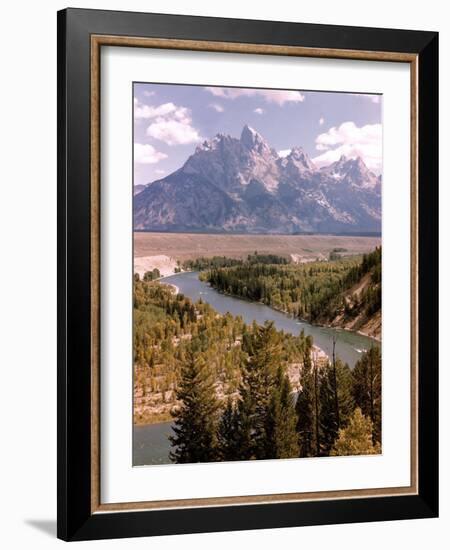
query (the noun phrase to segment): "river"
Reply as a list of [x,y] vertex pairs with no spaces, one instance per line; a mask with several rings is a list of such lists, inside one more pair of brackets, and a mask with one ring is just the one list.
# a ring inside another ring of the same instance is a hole
[[[375,340],[357,333],[337,328],[318,327],[291,317],[262,304],[247,301],[220,293],[206,283],[199,280],[197,272],[186,272],[162,278],[161,281],[177,286],[180,292],[195,301],[202,300],[209,303],[217,312],[224,314],[228,312],[236,316],[241,316],[246,323],[250,324],[255,320],[258,324],[262,324],[266,321],[273,321],[277,329],[297,336],[303,329],[306,334],[312,336],[315,344],[331,357],[333,342],[333,337],[336,337],[336,355],[343,361],[353,367],[363,352],[373,345],[379,345]],[[139,465],[162,464],[169,462],[168,455],[170,448],[168,437],[171,431],[171,422],[141,426],[135,426],[133,447],[134,451],[133,462],[135,466]]]

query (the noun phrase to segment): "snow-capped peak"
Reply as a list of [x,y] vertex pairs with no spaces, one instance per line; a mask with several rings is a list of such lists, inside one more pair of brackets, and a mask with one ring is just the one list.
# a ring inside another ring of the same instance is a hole
[[338,161],[336,161],[329,165],[322,168],[322,171],[337,180],[344,180],[358,187],[371,188],[375,187],[378,178],[369,170],[361,157],[357,156],[354,158],[348,158],[342,154]]

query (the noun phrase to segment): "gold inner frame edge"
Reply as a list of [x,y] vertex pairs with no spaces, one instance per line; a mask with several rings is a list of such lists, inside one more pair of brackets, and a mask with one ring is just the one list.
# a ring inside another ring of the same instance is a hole
[[[413,495],[418,493],[418,220],[418,55],[408,53],[324,48],[227,42],[133,37],[109,35],[91,35],[90,76],[90,117],[91,259],[91,513],[100,513],[139,510],[153,510],[294,502],[303,502],[317,500],[337,500],[347,498],[379,497]],[[410,64],[410,116],[411,184],[410,207],[411,240],[410,244],[411,264],[411,449],[410,465],[411,486],[385,488],[275,494],[154,501],[110,503],[101,503],[100,494],[100,307],[100,198],[101,186],[100,163],[100,51],[102,46],[133,47],[231,53],[380,61],[406,63]]]

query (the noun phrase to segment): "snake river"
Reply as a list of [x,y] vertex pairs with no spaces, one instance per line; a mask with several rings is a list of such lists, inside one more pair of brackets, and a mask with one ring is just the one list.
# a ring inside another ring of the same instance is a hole
[[[223,294],[214,289],[208,284],[199,280],[197,272],[185,272],[162,278],[161,282],[177,286],[179,292],[196,302],[201,299],[211,305],[217,312],[224,314],[228,312],[235,316],[241,316],[248,325],[254,321],[261,325],[268,321],[273,321],[276,328],[285,332],[297,335],[304,329],[305,334],[313,337],[314,343],[331,357],[334,337],[336,341],[336,356],[353,367],[364,351],[375,345],[380,345],[377,341],[361,334],[337,328],[321,327],[312,325],[289,316],[260,303],[256,303]],[[169,463],[170,444],[168,437],[171,432],[171,421],[152,425],[134,426],[133,457],[133,465],[137,466]]]

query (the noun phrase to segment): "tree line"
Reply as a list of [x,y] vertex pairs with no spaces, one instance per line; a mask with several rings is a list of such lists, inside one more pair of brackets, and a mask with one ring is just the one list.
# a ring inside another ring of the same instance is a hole
[[[379,453],[381,438],[381,358],[379,349],[375,346],[362,355],[353,370],[333,355],[329,362],[321,360],[316,354],[312,338],[301,334],[296,336],[279,331],[270,323],[262,326],[255,323],[247,324],[239,317],[218,314],[210,305],[200,301],[194,303],[182,294],[175,295],[168,287],[156,281],[134,281],[134,337],[135,391],[167,405],[174,422],[171,457],[173,462],[198,462]],[[148,412],[140,421],[144,422],[164,420]],[[291,378],[293,369],[300,376],[299,380]]]
[[253,254],[249,254],[246,259],[238,258],[232,258],[225,256],[202,257],[184,261],[183,266],[184,270],[199,271],[229,267],[241,266],[245,264],[264,264],[287,265],[290,261],[285,257],[273,254],[259,254],[256,250]]
[[[327,262],[317,262],[309,264],[276,264],[252,262],[246,261],[232,266],[212,266],[201,274],[202,279],[209,282],[212,286],[220,291],[254,301],[260,302],[313,323],[330,321],[342,313],[348,318],[353,318],[362,313],[369,317],[381,309],[381,247],[377,247],[374,251],[359,258],[349,257]],[[362,292],[349,296],[348,291],[366,275],[369,277]]]
[[[236,394],[241,380],[241,365],[248,357],[251,349],[252,335],[257,329],[257,323],[246,324],[241,317],[229,314],[220,315],[208,304],[201,301],[194,303],[187,297],[180,293],[175,295],[169,287],[156,281],[143,281],[136,279],[134,285],[134,310],[133,314],[134,326],[134,346],[135,393],[142,398],[151,398],[153,408],[146,407],[144,413],[135,406],[135,420],[142,423],[170,420],[169,409],[176,401],[175,390],[179,384],[183,367],[191,359],[206,362],[208,372],[215,381],[218,395],[223,399]],[[301,335],[296,336],[286,333],[280,333],[282,344],[282,362],[288,365],[301,362],[304,350],[308,344],[307,336]],[[165,404],[165,417],[155,411],[160,404]]]
[[176,393],[180,404],[174,411],[175,424],[173,428],[171,460],[179,463],[286,458],[380,453],[381,443],[381,357],[378,347],[371,348],[357,363],[353,371],[336,359],[320,367],[311,348],[312,340],[303,351],[303,365],[300,378],[301,388],[295,397],[282,360],[282,345],[279,333],[271,323],[266,323],[251,334],[250,353],[241,366],[242,376],[237,398],[220,401],[214,389],[215,382],[204,360],[190,355],[182,370],[181,381]]

